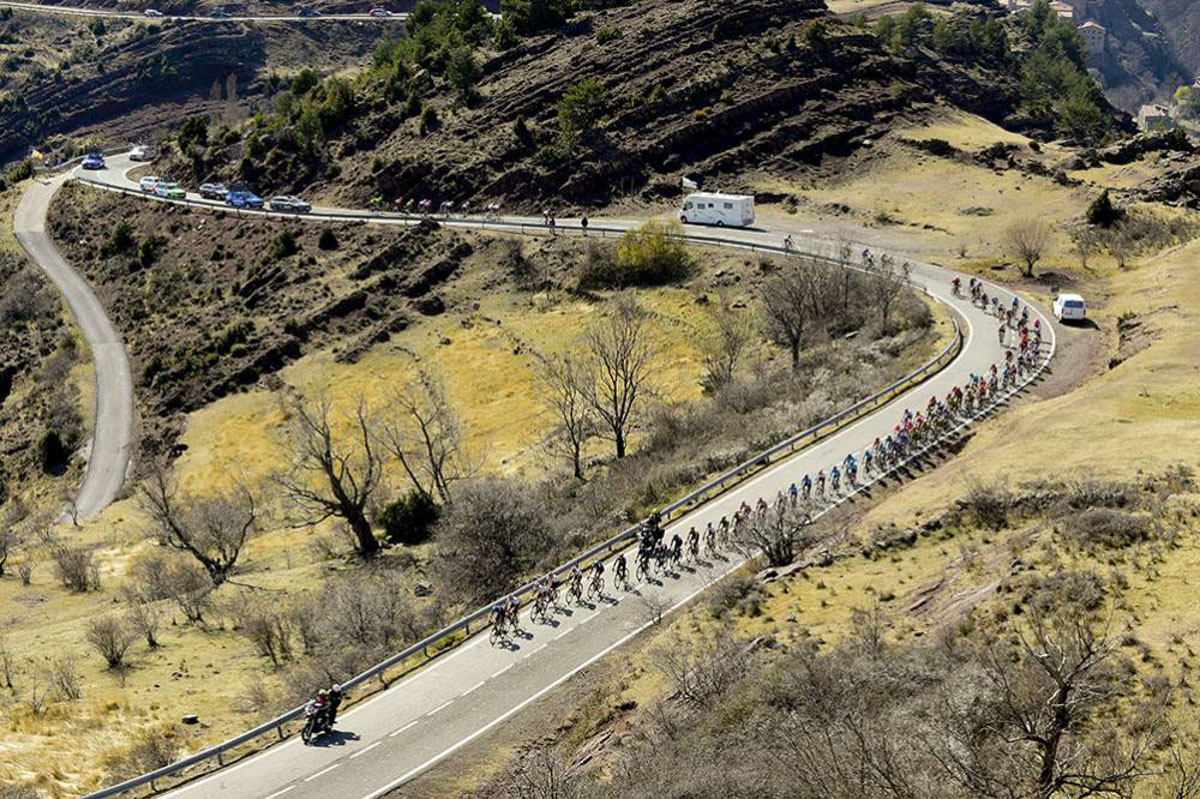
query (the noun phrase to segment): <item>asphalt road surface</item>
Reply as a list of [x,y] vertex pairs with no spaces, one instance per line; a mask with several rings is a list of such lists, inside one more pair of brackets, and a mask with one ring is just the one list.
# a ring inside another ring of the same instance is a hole
[[96,398],[93,435],[88,450],[88,463],[85,477],[75,496],[75,511],[82,517],[90,516],[104,509],[115,498],[125,479],[129,463],[134,419],[134,403],[129,362],[121,339],[89,284],[62,257],[45,231],[46,216],[52,197],[70,175],[61,175],[53,178],[36,180],[21,198],[14,216],[14,230],[17,240],[33,260],[45,271],[65,298],[92,352],[95,366]]
[[[185,784],[168,795],[180,799],[313,799],[331,797],[366,799],[384,795],[507,719],[646,628],[655,617],[686,602],[742,563],[740,556],[730,551],[725,556],[686,565],[675,574],[624,591],[614,590],[609,569],[608,597],[585,606],[560,608],[551,623],[536,624],[523,616],[524,633],[505,646],[491,646],[486,635],[478,636],[340,717],[336,731],[306,746],[296,737],[236,764]],[[761,496],[769,501],[803,476],[839,464],[848,452],[859,453],[898,422],[905,408],[923,408],[931,395],[943,397],[954,387],[963,385],[971,373],[984,373],[992,363],[1004,360],[996,334],[997,320],[965,299],[953,297],[950,282],[955,273],[928,264],[914,264],[912,278],[959,314],[966,339],[962,353],[940,373],[869,415],[748,480],[667,527],[667,538],[677,531],[686,539],[687,530],[731,516],[743,501],[753,505]],[[110,157],[108,169],[86,175],[114,186],[135,186],[125,175],[132,165],[124,156]],[[724,229],[720,235],[740,242],[779,245],[781,233]],[[803,248],[835,253],[834,242],[803,241]],[[604,227],[630,227],[639,222],[603,220]],[[402,224],[396,215],[380,215],[372,222]],[[559,229],[577,227],[577,220],[560,220]],[[1049,338],[1052,324],[1037,309]],[[712,232],[708,229],[687,226],[687,233]],[[997,290],[1004,302],[1012,295]]]

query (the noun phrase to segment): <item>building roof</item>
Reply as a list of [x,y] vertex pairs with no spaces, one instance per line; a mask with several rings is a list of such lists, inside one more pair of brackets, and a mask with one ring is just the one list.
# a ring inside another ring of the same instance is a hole
[[1078,26],[1079,30],[1086,29],[1097,30],[1102,32],[1106,32],[1106,28],[1095,21],[1088,21]]

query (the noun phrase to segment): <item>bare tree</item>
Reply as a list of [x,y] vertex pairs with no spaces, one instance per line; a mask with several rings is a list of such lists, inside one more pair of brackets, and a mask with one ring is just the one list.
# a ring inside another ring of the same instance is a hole
[[138,634],[113,614],[92,618],[87,624],[85,638],[105,660],[110,670],[123,666],[125,655]]
[[873,271],[868,284],[871,298],[880,318],[882,330],[886,332],[890,324],[890,314],[894,304],[907,284],[909,275],[906,267],[897,267],[893,258],[889,255],[885,255],[880,258],[879,267]]
[[122,595],[127,605],[125,620],[128,627],[144,638],[148,646],[153,649],[159,647],[159,642],[157,638],[163,615],[159,607],[154,604],[150,599],[134,589],[127,588],[122,591]]
[[700,344],[704,359],[706,373],[703,382],[707,390],[714,391],[732,382],[738,365],[750,344],[751,336],[749,328],[741,317],[730,307],[727,297],[721,294],[716,304],[711,306],[708,315],[714,331],[702,340]]
[[812,259],[792,259],[779,266],[779,270],[765,282],[762,291],[762,300],[768,333],[773,340],[789,349],[793,372],[799,372],[802,347],[813,326],[819,324],[821,318],[819,292],[821,288],[823,273],[827,271],[825,265]]
[[7,524],[0,522],[0,577],[4,576],[7,562],[10,556],[16,551],[17,547],[20,542],[17,533]]
[[619,294],[609,304],[608,313],[587,332],[585,340],[594,380],[587,395],[588,402],[597,415],[604,430],[602,435],[614,443],[617,459],[625,458],[628,435],[644,398],[651,393],[651,377],[657,352],[650,340],[647,314],[630,294]]
[[749,558],[760,552],[764,554],[769,564],[776,567],[790,564],[798,554],[817,542],[811,528],[816,505],[802,499],[794,505],[788,503],[768,510],[763,517],[752,516],[734,529],[734,545]]
[[352,423],[352,431],[344,436],[336,435],[331,419],[332,405],[324,399],[313,405],[296,402],[292,408],[295,418],[294,453],[295,465],[293,471],[276,479],[287,495],[300,509],[302,526],[314,526],[330,518],[339,518],[345,521],[354,537],[357,551],[364,556],[372,556],[381,548],[368,517],[368,506],[383,477],[383,456],[377,449],[374,425],[363,402],[358,403]]
[[138,488],[142,503],[154,526],[154,534],[160,543],[189,554],[204,568],[215,586],[221,585],[232,571],[247,539],[257,526],[258,512],[254,497],[248,489],[242,488],[235,493],[210,497],[180,497],[177,485],[169,476],[165,465],[157,464],[148,479]]
[[1023,274],[1027,277],[1032,277],[1035,265],[1041,259],[1052,241],[1052,228],[1043,220],[1033,217],[1016,220],[1005,230],[1004,239],[1009,247],[1023,264]]
[[473,471],[467,464],[462,444],[461,422],[456,411],[448,398],[442,380],[423,367],[418,369],[416,380],[393,394],[394,417],[380,427],[381,439],[386,447],[398,460],[416,491],[429,499],[448,506],[452,499],[451,485],[468,477]]
[[30,554],[27,552],[23,559],[16,566],[19,577],[23,586],[30,586],[32,581],[33,574],[36,567],[36,563]]
[[6,639],[0,636],[0,679],[3,679],[4,686],[11,692],[15,691],[14,677],[16,672],[16,662],[15,657],[8,645]]
[[63,586],[71,591],[83,593],[100,588],[99,566],[95,561],[93,550],[87,547],[70,547],[60,544],[55,544],[51,551],[56,568],[56,572]]
[[136,587],[131,591],[142,602],[164,599],[170,599],[177,605],[189,622],[200,623],[204,622],[204,615],[211,606],[214,586],[207,574],[192,560],[181,557],[170,557],[158,553],[136,563],[130,574]]
[[540,399],[543,405],[555,417],[556,427],[543,439],[543,446],[551,456],[567,458],[572,465],[574,477],[578,480],[583,480],[582,452],[586,442],[596,433],[596,414],[588,400],[588,374],[570,354],[542,357],[539,372]]
[[464,599],[472,603],[488,600],[516,586],[519,580],[553,545],[552,535],[541,508],[536,504],[525,486],[510,482],[491,479],[466,484],[459,498],[439,524],[437,541],[439,556],[437,564],[443,581]]
[[580,777],[573,774],[558,752],[553,748],[541,746],[528,753],[521,761],[520,765],[510,777],[505,788],[509,791],[508,795],[524,797],[528,799],[573,799],[579,795]]

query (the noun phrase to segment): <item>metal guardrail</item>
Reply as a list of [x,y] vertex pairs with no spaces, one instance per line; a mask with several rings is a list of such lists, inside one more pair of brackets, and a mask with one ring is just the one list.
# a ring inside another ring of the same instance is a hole
[[[953,319],[955,329],[953,339],[937,356],[902,378],[827,419],[800,432],[731,469],[662,509],[661,514],[668,520],[720,494],[771,463],[794,453],[801,444],[812,444],[891,401],[952,363],[962,352],[965,342],[957,317]],[[223,766],[225,753],[274,731],[280,740],[285,739],[284,725],[303,716],[303,705],[263,723],[243,733],[163,767],[85,796],[84,799],[103,799],[154,783],[200,763],[213,759]],[[457,642],[469,638],[474,624],[476,631],[485,627],[495,600],[342,683],[346,691],[379,676],[384,683],[383,673],[418,655],[427,660]],[[785,252],[783,247],[695,234],[681,234],[677,238],[693,243],[737,247],[783,254],[797,254],[869,273],[869,268],[839,262],[836,258],[816,253]],[[622,548],[637,536],[637,524],[582,552],[550,573],[556,576],[582,564],[607,557]],[[395,220],[401,224],[418,224],[426,217],[362,213],[315,211],[304,217],[366,221]],[[546,234],[547,226],[499,220],[480,220],[480,228]],[[108,191],[147,196],[137,189],[116,186],[78,175],[75,179]],[[225,211],[237,210],[191,199],[177,200],[154,197],[163,201]],[[1028,380],[1009,391],[1012,395],[1036,379],[1053,355],[1056,342],[1051,339],[1050,353]],[[537,581],[532,581],[505,595],[521,598],[535,590]],[[297,215],[263,210],[247,213],[278,218],[293,218]],[[625,229],[593,226],[587,232],[625,234]],[[474,222],[442,220],[459,227],[474,227]],[[937,301],[925,286],[909,282]]]

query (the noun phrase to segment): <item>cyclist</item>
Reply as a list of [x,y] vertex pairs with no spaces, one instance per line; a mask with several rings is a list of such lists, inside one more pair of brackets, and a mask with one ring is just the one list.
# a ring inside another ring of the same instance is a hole
[[699,558],[699,534],[694,525],[689,529],[688,542],[689,556],[694,559]]
[[830,471],[830,477],[831,487],[833,492],[838,492],[840,487],[840,477],[841,473],[837,465],[834,465]]
[[621,552],[616,559],[614,567],[614,579],[617,584],[621,584],[628,585],[627,563],[625,553]]
[[797,503],[799,494],[799,490],[795,482],[792,482],[789,487],[788,492],[788,498],[790,505],[794,507]]
[[593,564],[590,588],[593,592],[599,595],[603,593],[605,567],[602,560],[598,560]]
[[819,470],[816,480],[817,496],[824,496],[826,477],[824,470]]
[[794,250],[794,243],[792,235],[788,233],[785,237],[783,241],[783,246],[785,254],[791,254]]
[[806,473],[803,477],[801,485],[802,485],[802,493],[805,499],[809,499],[812,488],[812,478]]
[[711,520],[706,524],[705,539],[706,550],[710,553],[714,553],[716,550],[717,532]]
[[506,626],[507,613],[504,601],[502,601],[495,604],[492,609],[491,620],[492,626],[498,631],[503,631]]
[[520,629],[519,624],[519,614],[521,605],[520,600],[515,593],[509,596],[507,604],[508,619],[511,629],[515,631]]
[[960,295],[961,282],[960,278],[956,277],[952,281],[952,287],[953,293],[956,297]]
[[671,543],[670,557],[673,563],[677,564],[680,562],[682,555],[683,540],[676,531],[672,538]]
[[577,563],[571,570],[569,581],[569,594],[574,597],[577,603],[581,601],[583,593],[582,578],[582,573]]

